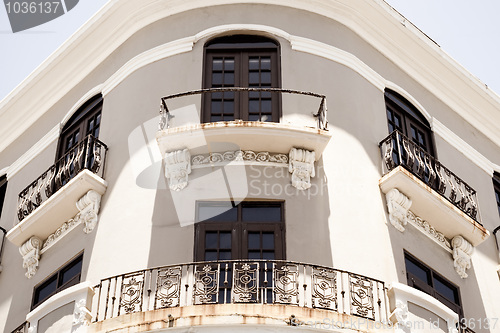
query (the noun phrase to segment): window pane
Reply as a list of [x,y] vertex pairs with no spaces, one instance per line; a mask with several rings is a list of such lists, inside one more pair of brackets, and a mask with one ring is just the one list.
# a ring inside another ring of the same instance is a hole
[[227,86],[229,85],[232,86],[234,85],[234,73],[225,73],[224,76],[224,85]]
[[248,235],[248,248],[251,249],[260,249],[260,233],[256,232],[250,232]]
[[256,251],[255,250],[251,251],[248,251],[248,259],[261,259],[260,251]]
[[270,113],[272,112],[271,101],[272,100],[262,100],[261,103],[261,112],[264,113]]
[[207,261],[213,261],[217,260],[217,252],[215,251],[205,251],[205,256],[204,260]]
[[224,67],[225,71],[234,71],[234,58],[226,58],[224,62]]
[[201,203],[198,210],[198,221],[212,221],[229,222],[237,220],[237,207],[232,207],[230,202],[222,202],[220,203]]
[[249,83],[252,84],[258,84],[260,81],[259,76],[259,72],[250,72],[249,75]]
[[271,59],[268,57],[262,57],[261,60],[261,69],[264,70],[271,70]]
[[77,276],[81,273],[82,265],[82,258],[80,257],[67,268],[67,269],[62,270],[60,279],[61,279],[60,283],[58,287],[63,285],[65,284],[73,278]]
[[259,58],[250,58],[249,61],[249,69],[252,70],[258,70],[259,68]]
[[243,206],[242,211],[242,220],[246,222],[277,222],[281,221],[281,206]]
[[224,105],[224,113],[227,114],[233,114],[234,112],[234,102],[230,101],[225,101],[223,105]]
[[434,276],[434,289],[443,296],[452,302],[457,304],[457,294],[456,289],[440,278],[436,276]]
[[220,251],[219,254],[219,259],[222,260],[230,260],[232,259],[231,255],[231,251],[230,251],[224,250],[226,251]]
[[216,249],[217,247],[217,232],[207,232],[205,236],[205,248],[208,249]]
[[57,287],[57,277],[55,274],[54,276],[44,283],[35,289],[35,298],[34,303],[36,304],[46,299],[47,298],[56,291]]
[[212,65],[213,71],[221,71],[223,67],[222,66],[223,60],[219,58],[215,59],[213,59],[213,67]]
[[215,85],[222,85],[223,81],[222,80],[222,73],[213,73],[212,76],[212,84]]
[[262,84],[271,84],[271,73],[269,72],[262,72],[261,75],[261,80]]
[[250,113],[254,113],[259,112],[259,100],[249,100],[249,111]]
[[231,232],[220,232],[219,236],[220,244],[220,249],[231,249]]
[[262,259],[270,260],[274,260],[275,258],[274,252],[263,252]]
[[274,233],[263,233],[262,238],[262,248],[265,249],[269,250],[270,249],[274,250]]
[[249,121],[260,121],[260,115],[256,114],[258,115],[253,114],[255,115],[249,115]]
[[408,258],[405,258],[406,264],[406,270],[411,273],[419,279],[424,282],[428,284],[430,283],[429,274],[429,272],[425,269],[419,265],[418,265]]

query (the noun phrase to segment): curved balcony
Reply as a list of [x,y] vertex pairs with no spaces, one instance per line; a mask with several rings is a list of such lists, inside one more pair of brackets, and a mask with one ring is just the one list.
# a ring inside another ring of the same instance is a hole
[[384,174],[379,183],[381,189],[385,194],[389,193],[392,189],[396,189],[409,198],[406,210],[410,209],[415,215],[428,222],[446,237],[450,239],[458,235],[463,235],[472,245],[476,246],[482,242],[489,236],[489,232],[481,225],[476,193],[474,189],[450,170],[407,137],[398,131],[394,131],[380,143],[385,168]]
[[[148,329],[159,329],[167,327],[224,323],[228,316],[239,314],[245,318],[243,323],[232,320],[234,324],[251,323],[256,324],[273,322],[283,325],[287,320],[289,325],[295,326],[316,316],[320,321],[327,317],[342,321],[352,315],[355,320],[388,322],[387,290],[383,282],[353,273],[326,267],[288,261],[239,260],[234,261],[198,262],[153,268],[103,279],[94,289],[93,314],[95,331],[105,331],[107,327],[139,327],[146,322]],[[216,316],[226,317],[217,323]]]
[[7,238],[19,247],[32,236],[44,240],[53,233],[65,222],[74,217],[86,207],[89,202],[82,202],[79,208],[77,202],[90,191],[95,191],[99,198],[105,192],[107,185],[103,179],[105,159],[107,150],[107,146],[96,138],[90,135],[70,150],[53,165],[23,190],[19,193],[18,204],[18,222],[7,234]]
[[[183,149],[193,150],[202,147],[210,146],[212,151],[242,150],[265,151],[276,153],[288,153],[292,148],[297,147],[311,151],[315,151],[315,159],[319,159],[330,138],[327,128],[327,117],[326,96],[315,93],[275,88],[251,88],[232,87],[228,88],[216,88],[196,90],[172,95],[161,98],[160,122],[157,140],[162,154]],[[285,94],[293,96],[282,101],[283,116],[279,122],[259,121],[246,121],[240,120],[200,123],[201,100],[207,95],[224,94],[224,93],[239,94],[260,93],[277,94],[281,96]],[[174,105],[184,105],[172,111],[167,107],[167,101],[186,97],[186,102]],[[309,97],[319,99],[319,105],[313,106]],[[203,98],[189,99],[199,95]]]

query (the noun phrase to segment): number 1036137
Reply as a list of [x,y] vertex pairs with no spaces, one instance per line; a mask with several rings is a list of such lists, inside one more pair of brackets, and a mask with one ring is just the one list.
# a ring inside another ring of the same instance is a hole
[[61,2],[57,1],[27,2],[13,1],[8,1],[4,3],[8,14],[14,13],[15,14],[29,14],[27,13],[33,14],[37,13],[42,14],[53,14],[60,10]]

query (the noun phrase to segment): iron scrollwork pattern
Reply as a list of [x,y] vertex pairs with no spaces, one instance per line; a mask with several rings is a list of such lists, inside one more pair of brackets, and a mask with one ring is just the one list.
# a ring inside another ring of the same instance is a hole
[[392,133],[380,143],[384,164],[388,173],[398,166],[402,166],[457,207],[471,218],[479,222],[478,209],[476,191],[422,148],[400,132],[396,130]]
[[182,266],[177,266],[175,267],[162,269],[158,270],[158,273],[156,282],[155,305],[155,309],[165,308],[170,307],[175,307],[180,305],[180,296],[181,282]]
[[286,264],[277,264],[273,264],[274,278],[274,302],[284,304],[298,304],[299,302],[298,295],[299,297],[298,282],[298,265]]
[[333,270],[325,269],[313,268],[312,275],[312,306],[316,308],[322,308],[334,310],[337,310],[338,305],[337,302],[337,271]]
[[195,279],[193,296],[194,300],[194,304],[200,304],[217,303],[218,301],[219,282],[220,270],[220,265],[216,265],[217,268],[214,270],[212,266],[208,264],[203,266],[201,270],[196,265],[195,272]]
[[[122,308],[125,313],[130,314],[128,313],[138,312],[142,311],[142,307],[143,289],[145,277],[145,272],[141,272],[136,274],[124,276],[122,281],[119,307]],[[119,312],[120,315],[120,309]]]
[[103,177],[103,167],[107,146],[96,138],[90,135],[81,142],[72,148],[53,165],[48,168],[45,172],[23,190],[19,193],[17,214],[19,222],[30,214],[62,187],[72,179],[83,169],[87,169],[96,174]]
[[258,298],[259,265],[258,263],[245,263],[241,264],[235,263],[233,269],[233,293],[232,298],[233,302],[238,303],[248,303],[257,302]]
[[349,278],[351,305],[351,313],[367,318],[375,320],[375,316],[373,298],[373,282],[366,278],[352,274],[349,274]]

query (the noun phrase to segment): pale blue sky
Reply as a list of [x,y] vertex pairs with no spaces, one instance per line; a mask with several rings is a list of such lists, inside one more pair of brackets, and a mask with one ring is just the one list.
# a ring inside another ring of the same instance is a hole
[[[498,17],[500,10],[500,0],[387,0],[387,2],[434,40],[452,57],[495,92],[500,93],[500,21]],[[2,51],[0,58],[0,99],[2,99],[21,82],[100,8],[105,4],[107,0],[80,0],[77,6],[66,14],[54,20],[40,26],[22,32],[12,33],[4,6],[0,6],[0,43]]]

